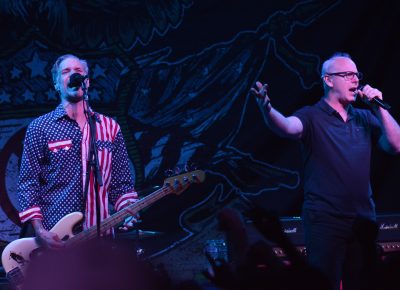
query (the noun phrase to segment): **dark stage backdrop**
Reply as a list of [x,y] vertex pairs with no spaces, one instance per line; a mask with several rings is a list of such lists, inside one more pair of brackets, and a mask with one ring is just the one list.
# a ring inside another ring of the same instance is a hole
[[[115,117],[121,125],[138,189],[143,197],[153,187],[162,184],[165,170],[180,167],[189,161],[207,173],[206,181],[189,189],[181,195],[167,197],[142,212],[143,222],[140,226],[142,230],[159,232],[160,236],[143,239],[141,244],[149,257],[157,257],[190,244],[197,236],[212,237],[217,212],[226,205],[244,211],[249,200],[283,216],[300,216],[302,198],[302,177],[299,143],[274,136],[268,129],[254,99],[248,92],[257,79],[269,83],[272,105],[285,114],[290,114],[300,107],[317,102],[323,93],[319,74],[322,61],[338,50],[350,53],[365,77],[363,81],[382,90],[386,101],[391,104],[394,117],[400,121],[399,80],[399,1],[286,1],[230,0],[66,1],[28,1],[2,0],[0,6],[0,111],[0,240],[6,243],[17,238],[20,230],[17,214],[16,187],[24,135],[28,123],[36,117],[53,109],[59,102],[50,79],[50,69],[58,55],[72,53],[88,60],[91,70],[90,104],[99,112]],[[398,190],[400,160],[398,156],[388,156],[376,149],[373,160],[372,182],[378,213],[391,213],[400,211],[400,198]]]

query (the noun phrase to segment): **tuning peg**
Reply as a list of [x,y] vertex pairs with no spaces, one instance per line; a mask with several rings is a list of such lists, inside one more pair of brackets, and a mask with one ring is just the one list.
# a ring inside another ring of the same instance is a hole
[[181,174],[182,170],[179,166],[176,166],[174,171],[175,175],[177,175]]
[[183,186],[179,180],[177,179],[174,180],[174,184],[173,186],[176,191],[178,191],[182,189],[183,187]]
[[183,179],[184,184],[186,184],[190,181],[189,180],[188,176],[184,176]]
[[164,172],[164,175],[167,177],[171,177],[175,175],[175,174],[174,170],[170,169],[166,169]]
[[198,176],[196,175],[198,174],[193,173],[191,176],[193,184],[194,183],[200,183],[200,180]]
[[194,163],[187,161],[189,162],[186,162],[184,166],[185,172],[188,172],[193,171],[197,169],[196,165]]

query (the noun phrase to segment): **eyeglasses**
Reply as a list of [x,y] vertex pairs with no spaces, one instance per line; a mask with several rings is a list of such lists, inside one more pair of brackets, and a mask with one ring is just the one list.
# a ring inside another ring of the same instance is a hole
[[347,71],[349,72],[342,72],[330,73],[326,73],[325,76],[339,76],[343,78],[347,81],[353,81],[356,76],[358,80],[361,80],[363,78],[363,74],[360,72],[353,72]]

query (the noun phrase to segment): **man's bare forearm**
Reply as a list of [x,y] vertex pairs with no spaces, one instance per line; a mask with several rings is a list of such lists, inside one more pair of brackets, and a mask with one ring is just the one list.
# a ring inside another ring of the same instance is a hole
[[302,125],[300,121],[297,117],[289,116],[291,117],[286,117],[281,113],[277,110],[272,107],[263,109],[264,117],[269,127],[273,132],[279,136],[293,139],[297,139],[301,137],[302,129]]

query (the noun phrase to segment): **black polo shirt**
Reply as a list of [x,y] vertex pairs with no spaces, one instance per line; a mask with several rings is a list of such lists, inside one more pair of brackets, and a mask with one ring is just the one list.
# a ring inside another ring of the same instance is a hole
[[378,119],[368,110],[356,109],[350,106],[348,112],[348,120],[345,122],[337,111],[331,107],[322,99],[313,106],[307,106],[292,114],[300,119],[303,125],[303,132],[301,141],[304,166],[304,186],[305,198],[303,209],[310,209],[327,212],[332,214],[349,217],[353,217],[359,214],[373,218],[375,217],[375,207],[372,196],[370,181],[371,144],[376,141],[380,134],[380,127]]

